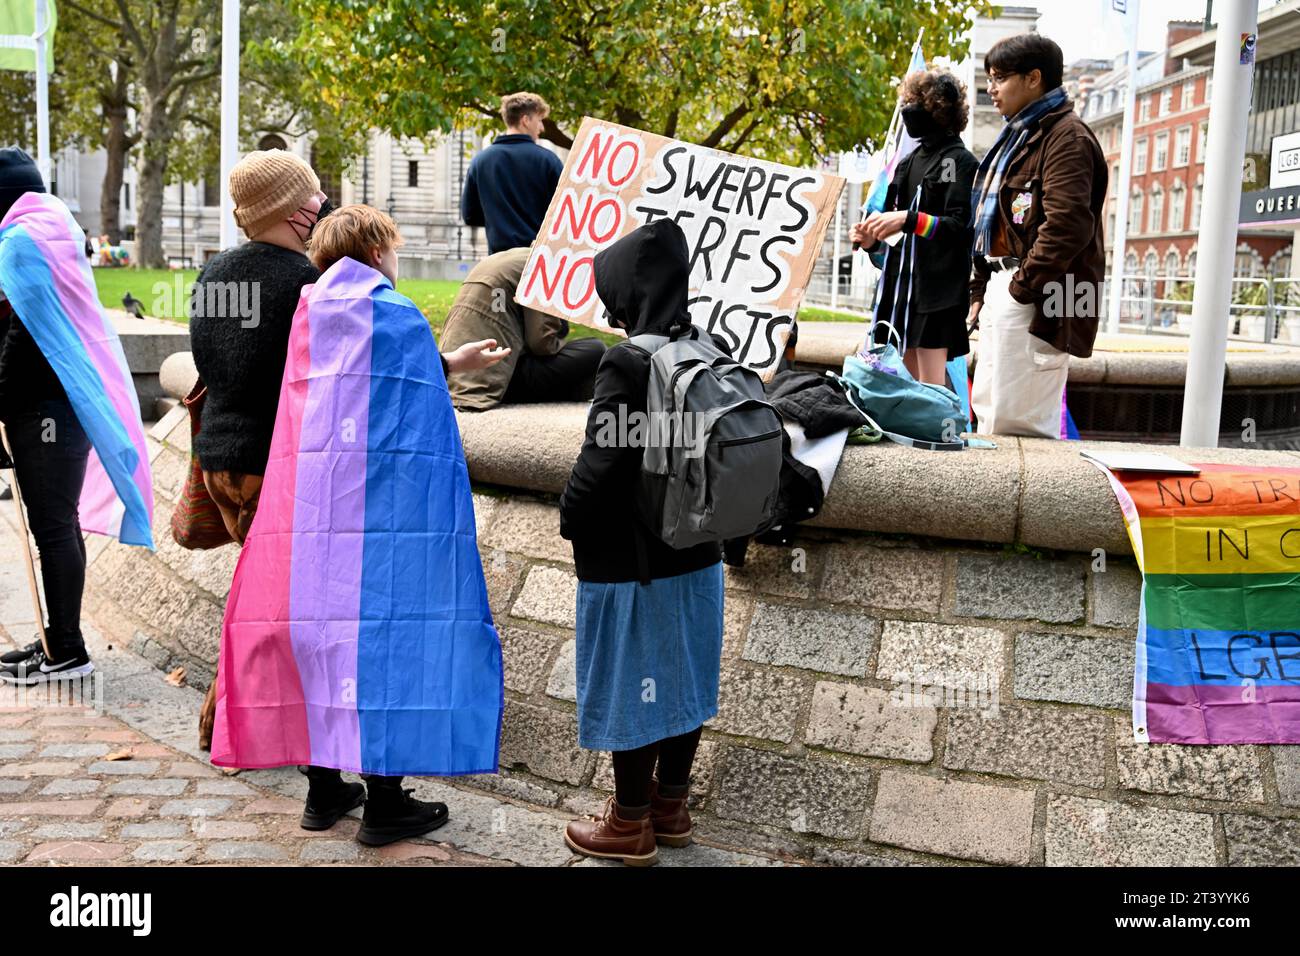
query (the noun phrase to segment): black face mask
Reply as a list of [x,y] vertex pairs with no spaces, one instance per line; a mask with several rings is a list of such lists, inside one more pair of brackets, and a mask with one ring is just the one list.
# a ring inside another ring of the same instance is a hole
[[304,244],[308,242],[320,220],[326,217],[335,208],[328,196],[322,200],[319,209],[314,214],[309,210],[301,206],[297,211],[307,217],[314,215],[315,219],[306,229],[305,233],[299,234],[299,228],[302,224],[293,219],[288,220],[291,226]]
[[902,108],[901,115],[903,123],[909,135],[917,139],[923,139],[938,133],[939,129],[930,113],[922,106],[918,104],[908,104]]

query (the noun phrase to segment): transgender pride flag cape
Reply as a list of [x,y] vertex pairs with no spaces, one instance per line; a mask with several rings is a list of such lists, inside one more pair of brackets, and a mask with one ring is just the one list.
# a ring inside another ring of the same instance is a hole
[[223,621],[212,763],[247,768],[308,764],[382,775],[442,775],[496,772],[504,694],[500,644],[491,617],[476,537],[468,470],[434,339],[425,317],[376,270],[344,258],[304,291],[294,317],[273,440],[258,509],[237,566]]
[[1144,578],[1137,641],[1133,709],[1134,739],[1146,742],[1196,744],[1300,744],[1300,469],[1199,463],[1199,476],[1106,472],[1123,510],[1133,548]]
[[151,477],[138,399],[119,338],[101,305],[85,250],[85,236],[64,203],[53,195],[30,192],[20,196],[0,223],[0,289],[57,375],[92,446],[79,506],[81,529],[118,538],[123,543],[154,548],[151,527],[153,500]]

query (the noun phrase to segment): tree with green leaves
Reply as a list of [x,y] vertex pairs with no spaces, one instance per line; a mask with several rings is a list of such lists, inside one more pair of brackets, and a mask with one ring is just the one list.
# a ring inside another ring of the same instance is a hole
[[124,65],[138,123],[136,263],[146,267],[162,267],[166,265],[162,247],[162,205],[173,142],[189,117],[195,88],[219,76],[219,30],[220,5],[202,0],[120,0],[92,2],[85,0],[63,0],[64,11],[88,19],[111,33],[119,41],[116,50],[100,50],[98,57],[111,56],[121,69]]
[[485,131],[498,126],[499,96],[519,89],[540,93],[553,108],[544,136],[566,148],[585,114],[705,145],[790,163],[805,163],[858,144],[879,145],[896,100],[893,79],[906,69],[913,40],[924,27],[926,55],[963,56],[969,11],[982,15],[994,8],[985,0],[780,0],[384,0],[291,0],[300,22],[296,59],[337,116],[341,134],[353,137],[375,125],[397,136],[428,138],[461,126]]

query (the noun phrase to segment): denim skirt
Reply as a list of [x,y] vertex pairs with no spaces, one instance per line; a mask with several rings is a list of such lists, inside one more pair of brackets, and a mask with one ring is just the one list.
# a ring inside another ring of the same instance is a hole
[[638,582],[601,583],[579,582],[576,612],[576,685],[580,747],[596,750],[628,750],[694,730],[717,713],[723,630],[723,570],[720,562],[706,568],[642,585]]

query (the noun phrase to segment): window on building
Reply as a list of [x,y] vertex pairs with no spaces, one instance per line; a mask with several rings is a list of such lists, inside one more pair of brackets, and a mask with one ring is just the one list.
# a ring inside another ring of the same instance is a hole
[[1184,111],[1190,109],[1194,105],[1195,97],[1195,80],[1188,79],[1182,84],[1180,100],[1180,110]]
[[408,188],[419,188],[419,160],[408,160],[407,167],[407,184]]
[[1175,134],[1174,167],[1184,167],[1189,164],[1191,155],[1191,142],[1192,130],[1191,126],[1185,126],[1178,129]]
[[1188,253],[1186,267],[1188,276],[1194,279],[1197,260],[1197,252],[1194,250]]
[[205,170],[203,178],[202,203],[204,207],[219,207],[221,201],[220,176],[219,167],[213,166]]
[[1143,123],[1148,122],[1151,117],[1151,101],[1150,97],[1142,97],[1139,103],[1139,117],[1138,122]]
[[1180,262],[1179,255],[1176,250],[1171,250],[1166,254],[1164,268],[1164,275],[1172,277],[1178,275]]
[[1141,233],[1143,205],[1144,196],[1140,188],[1135,189],[1130,199],[1128,231],[1135,235]]
[[1168,228],[1171,232],[1179,232],[1185,229],[1185,221],[1186,191],[1181,181],[1174,184],[1170,194],[1170,200]]
[[1143,272],[1149,277],[1154,277],[1158,272],[1158,257],[1155,251],[1149,251],[1144,258],[1143,263]]
[[1260,259],[1253,251],[1248,248],[1243,249],[1239,248],[1234,259],[1234,275],[1244,277],[1254,277],[1261,274]]
[[1164,116],[1172,112],[1173,87],[1167,87],[1160,92],[1159,105],[1159,115]]
[[341,203],[341,183],[342,175],[341,164],[334,162],[327,163],[324,156],[317,148],[317,144],[313,142],[310,153],[310,164],[317,175],[321,185],[321,191],[334,202]]
[[1212,93],[1213,75],[1209,74],[1206,78],[1205,90],[1203,102],[1207,103],[1211,103]]
[[1147,232],[1157,234],[1164,231],[1163,215],[1164,211],[1164,195],[1162,190],[1157,184],[1152,191],[1148,211]]
[[1203,183],[1199,178],[1192,192],[1191,222],[1189,227],[1193,230],[1198,230],[1200,225],[1201,212],[1203,193]]
[[1199,125],[1198,130],[1196,152],[1196,158],[1198,163],[1204,163],[1206,159],[1206,153],[1208,133],[1208,121],[1202,121]]
[[131,209],[131,183],[123,183],[122,190],[122,206],[126,211]]
[[1145,137],[1136,141],[1134,148],[1133,165],[1132,175],[1143,175],[1146,171],[1147,163],[1148,141]]
[[1155,142],[1151,167],[1153,171],[1161,171],[1165,169],[1167,165],[1169,145],[1169,136],[1168,132],[1160,132],[1155,138]]
[[1115,164],[1111,169],[1109,188],[1109,195],[1112,199],[1117,198],[1119,181],[1119,165]]

